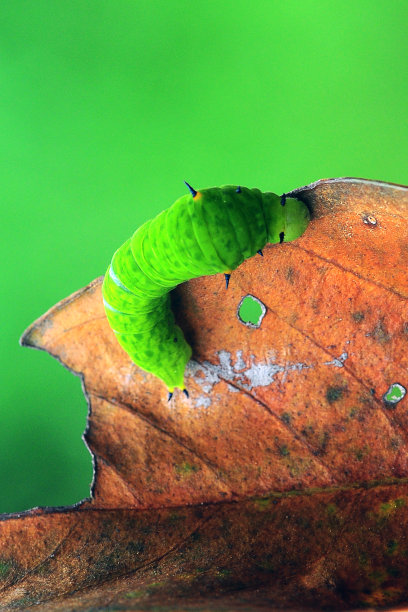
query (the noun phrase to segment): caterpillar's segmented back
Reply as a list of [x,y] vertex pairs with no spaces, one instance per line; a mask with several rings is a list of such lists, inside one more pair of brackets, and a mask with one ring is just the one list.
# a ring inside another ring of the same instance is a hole
[[179,284],[194,277],[224,272],[228,286],[230,274],[246,259],[262,251],[265,244],[294,240],[304,232],[310,220],[309,212],[305,204],[293,198],[281,198],[274,193],[230,185],[204,189],[197,191],[187,184],[190,193],[181,197],[170,207],[142,225],[114,254],[103,282],[103,299],[108,320],[119,342],[133,361],[143,369],[154,374],[167,384],[170,398],[175,387],[185,390],[184,371],[192,352],[175,320],[171,309],[169,292]]

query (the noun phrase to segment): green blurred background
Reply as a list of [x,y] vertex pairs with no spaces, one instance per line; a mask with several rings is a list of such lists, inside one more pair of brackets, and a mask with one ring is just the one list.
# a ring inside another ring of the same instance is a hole
[[408,58],[407,27],[408,5],[407,1],[234,0],[3,0],[0,6],[1,250],[2,261],[1,338],[0,512],[18,511],[38,505],[67,505],[88,496],[92,475],[91,458],[81,439],[88,409],[78,380],[47,354],[18,346],[19,337],[27,326],[54,304],[104,272],[114,251],[143,221],[167,207],[185,191],[184,178],[197,188],[233,182],[281,193],[324,177],[357,176],[408,184],[407,146]]

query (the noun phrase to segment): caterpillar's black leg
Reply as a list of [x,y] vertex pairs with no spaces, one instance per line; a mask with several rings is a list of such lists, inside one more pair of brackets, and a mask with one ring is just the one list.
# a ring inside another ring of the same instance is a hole
[[241,188],[239,185],[236,189],[236,193],[241,193]]
[[168,395],[168,400],[169,402],[172,397],[173,395],[173,392],[169,392]]
[[262,256],[263,256],[263,254],[262,250],[258,250],[257,253]]
[[189,394],[187,389],[183,389],[183,393],[185,394],[187,398],[189,398]]
[[285,193],[281,195],[280,202],[282,206],[285,206],[286,200],[286,195]]
[[226,283],[226,289],[228,289],[229,282],[231,274],[226,273],[224,274]]
[[279,235],[280,243],[281,245],[284,241],[284,236],[285,236],[284,232],[282,232]]

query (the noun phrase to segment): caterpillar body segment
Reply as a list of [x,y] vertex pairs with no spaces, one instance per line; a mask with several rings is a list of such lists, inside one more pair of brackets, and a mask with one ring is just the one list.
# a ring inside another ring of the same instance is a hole
[[185,390],[184,379],[185,367],[193,352],[185,339],[182,330],[176,325],[170,302],[170,291],[183,282],[199,276],[224,273],[227,288],[231,273],[246,259],[258,253],[262,256],[262,250],[267,243],[277,243],[297,239],[305,230],[310,219],[309,211],[304,203],[291,198],[282,199],[274,193],[233,185],[197,190],[188,185],[190,192],[177,200],[172,206],[144,224],[115,252],[103,282],[102,291],[107,318],[119,342],[135,364],[164,381],[171,397],[176,387]]

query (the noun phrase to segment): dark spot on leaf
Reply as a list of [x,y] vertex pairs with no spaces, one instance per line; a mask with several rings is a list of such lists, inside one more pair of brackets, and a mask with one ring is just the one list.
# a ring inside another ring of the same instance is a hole
[[396,552],[398,547],[398,543],[397,540],[393,539],[389,541],[388,541],[386,549],[387,554],[390,555],[391,555]]
[[285,272],[285,277],[287,281],[291,284],[293,284],[294,283],[295,271],[292,267],[288,267]]
[[145,595],[145,591],[143,590],[138,590],[136,591],[132,591],[125,594],[124,597],[127,599],[139,598]]
[[398,437],[393,437],[390,442],[390,446],[393,450],[397,450],[403,443],[402,439]]
[[290,424],[291,419],[291,415],[289,413],[285,412],[286,413],[283,413],[281,417],[282,421],[286,424]]
[[139,541],[132,541],[127,544],[126,549],[132,556],[137,555],[143,552],[145,548],[145,543],[141,540]]
[[36,596],[27,595],[19,599],[14,600],[11,606],[12,608],[21,609],[25,609],[34,605],[38,604],[38,597]]
[[302,435],[307,436],[305,437],[312,436],[314,433],[314,427],[311,425],[306,425],[301,431]]
[[191,540],[195,542],[198,542],[202,540],[203,539],[202,534],[198,531],[196,531],[191,534]]
[[1,560],[0,563],[0,579],[5,578],[6,578],[12,569],[12,567],[13,567],[11,563],[7,561]]
[[372,337],[381,345],[389,342],[390,340],[390,336],[384,323],[383,319],[380,319],[376,324],[372,333]]
[[283,445],[279,447],[279,454],[282,456],[289,456],[290,454],[290,452],[287,446],[288,445]]
[[184,462],[184,463],[177,465],[174,466],[175,471],[179,474],[184,476],[192,474],[198,471],[199,471],[200,467],[196,465],[188,463],[189,462]]
[[352,317],[355,322],[360,323],[365,317],[364,313],[362,312],[357,311],[352,313]]
[[315,456],[323,455],[326,451],[327,445],[329,441],[330,436],[329,432],[325,431],[321,433],[320,433],[318,438],[318,442],[319,446],[316,450],[312,451]]
[[332,403],[342,398],[343,394],[344,388],[340,386],[329,386],[326,392],[326,398],[329,403]]
[[315,313],[316,314],[320,313],[319,312],[319,304],[318,300],[314,299],[312,299],[311,302],[311,307]]

